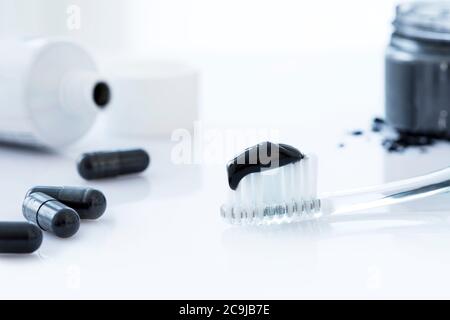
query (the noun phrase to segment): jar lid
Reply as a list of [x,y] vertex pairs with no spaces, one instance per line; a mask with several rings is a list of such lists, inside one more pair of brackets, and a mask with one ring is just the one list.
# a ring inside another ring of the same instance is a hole
[[396,15],[395,19],[393,23],[396,32],[402,35],[409,37],[429,40],[446,41],[450,41],[450,1],[434,1],[430,2],[409,2],[401,4],[397,6]]

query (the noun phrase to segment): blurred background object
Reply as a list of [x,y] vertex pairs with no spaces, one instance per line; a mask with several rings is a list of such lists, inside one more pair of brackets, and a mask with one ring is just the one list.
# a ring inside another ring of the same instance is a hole
[[104,70],[107,78],[111,80],[114,99],[108,111],[105,115],[105,123],[108,134],[131,137],[161,137],[170,138],[174,130],[181,128],[191,131],[194,129],[194,124],[199,118],[199,72],[194,68],[176,61],[158,60],[121,60],[105,65]]
[[408,134],[416,134],[436,136],[450,138],[450,127],[448,118],[450,114],[450,19],[450,2],[441,1],[437,2],[407,3],[397,7],[397,12],[394,24],[394,31],[386,55],[386,114],[388,122],[401,132]]
[[[161,22],[160,15],[167,9],[159,8],[159,3],[150,1],[94,0],[39,0],[35,1],[19,0],[0,0],[0,34],[4,37],[25,37],[36,36],[68,38],[82,44],[94,53],[103,71],[114,79],[115,85],[112,94],[112,100],[119,99],[110,112],[103,118],[109,133],[148,137],[153,135],[169,137],[173,130],[180,128],[192,129],[194,121],[198,120],[198,71],[180,62],[155,61],[150,58],[153,45],[161,33],[170,41],[173,34],[168,30],[161,32],[159,24]],[[182,21],[176,18],[178,9],[165,16],[174,18],[174,28],[185,26],[177,24]],[[140,64],[134,61],[139,58]]]
[[55,148],[64,147],[78,140],[90,131],[95,123],[99,112],[108,106],[111,94],[109,84],[99,74],[98,68],[94,60],[86,50],[72,41],[62,41],[44,37],[31,38],[3,39],[0,44],[0,142]]

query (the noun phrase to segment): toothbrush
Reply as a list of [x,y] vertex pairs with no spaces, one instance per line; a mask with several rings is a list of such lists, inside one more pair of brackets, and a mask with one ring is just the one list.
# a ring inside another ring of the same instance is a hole
[[317,196],[317,158],[312,155],[305,155],[295,148],[285,144],[276,144],[269,142],[264,142],[246,150],[227,164],[228,178],[230,190],[228,200],[221,208],[221,215],[224,219],[233,224],[264,224],[292,222],[323,217],[334,214],[342,214],[402,203],[432,196],[450,191],[450,167],[426,175],[373,187],[364,188],[356,190],[322,195]]

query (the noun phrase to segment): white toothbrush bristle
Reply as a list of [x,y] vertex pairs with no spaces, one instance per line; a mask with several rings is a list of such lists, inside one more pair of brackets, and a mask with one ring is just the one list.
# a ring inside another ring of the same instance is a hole
[[253,173],[242,179],[235,191],[230,190],[229,202],[221,207],[221,216],[233,224],[261,224],[277,221],[281,222],[287,220],[297,220],[314,217],[320,210],[320,201],[317,197],[317,159],[313,156],[306,156],[300,161],[277,168],[257,173]]

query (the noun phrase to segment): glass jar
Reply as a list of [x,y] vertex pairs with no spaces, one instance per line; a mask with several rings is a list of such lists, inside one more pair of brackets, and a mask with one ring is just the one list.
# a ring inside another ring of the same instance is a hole
[[386,117],[388,122],[399,131],[409,134],[418,134],[450,138],[450,2],[411,2],[402,4],[397,7],[394,29],[386,54],[385,92],[386,96]]

